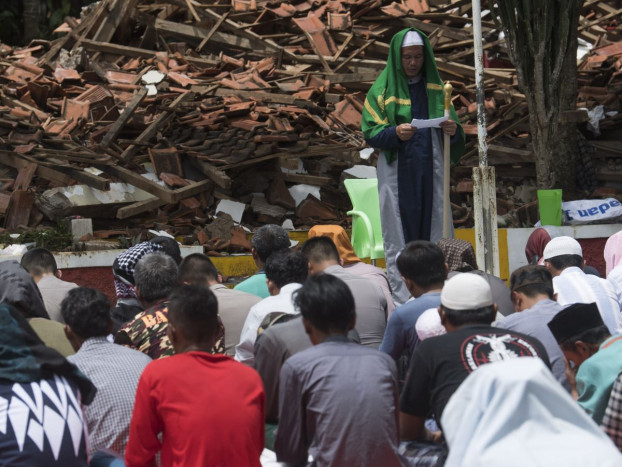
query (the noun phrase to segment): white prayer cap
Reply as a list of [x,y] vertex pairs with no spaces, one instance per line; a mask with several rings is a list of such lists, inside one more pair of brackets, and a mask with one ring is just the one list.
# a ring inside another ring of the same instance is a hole
[[423,46],[424,44],[423,40],[421,36],[418,32],[414,31],[408,31],[404,37],[401,47],[416,46]]
[[582,248],[578,241],[571,237],[567,236],[562,236],[551,239],[550,242],[545,247],[543,253],[543,259],[548,260],[554,257],[564,255],[577,255],[582,257]]
[[441,293],[441,304],[446,307],[453,310],[472,310],[493,305],[491,289],[488,281],[476,274],[470,273],[459,273],[445,282],[444,286]]
[[439,313],[437,308],[430,308],[420,315],[416,322],[415,326],[418,337],[422,341],[430,337],[441,335],[446,333],[446,330],[442,324]]

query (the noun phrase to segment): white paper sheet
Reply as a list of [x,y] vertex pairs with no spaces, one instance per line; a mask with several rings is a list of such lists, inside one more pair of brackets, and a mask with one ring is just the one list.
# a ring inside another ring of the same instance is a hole
[[419,129],[424,128],[439,128],[441,123],[448,120],[449,116],[444,116],[439,118],[431,119],[413,119],[411,122],[411,126]]

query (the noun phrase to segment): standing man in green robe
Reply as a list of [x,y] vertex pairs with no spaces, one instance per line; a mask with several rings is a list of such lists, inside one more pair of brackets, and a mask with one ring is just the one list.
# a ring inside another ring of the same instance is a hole
[[443,133],[451,137],[451,160],[456,163],[464,151],[464,133],[452,105],[449,120],[440,124],[440,128],[418,128],[411,126],[412,119],[430,119],[444,116],[443,87],[427,35],[413,28],[399,31],[391,40],[387,65],[367,94],[362,117],[362,130],[368,145],[380,150],[377,169],[382,228],[388,276],[396,304],[402,304],[409,299],[409,293],[401,279],[395,263],[396,257],[407,242],[415,240],[437,241],[442,237],[443,217]]

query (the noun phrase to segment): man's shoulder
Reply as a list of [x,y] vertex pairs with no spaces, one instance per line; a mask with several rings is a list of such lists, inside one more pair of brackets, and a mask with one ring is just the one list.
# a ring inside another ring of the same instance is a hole
[[106,366],[108,365],[117,366],[122,363],[124,367],[144,367],[152,361],[149,356],[140,351],[117,344],[106,341],[93,344],[87,346],[83,345],[76,354],[67,359],[79,366],[83,364],[91,366]]
[[351,342],[343,342],[327,342],[312,346],[293,355],[284,363],[296,368],[300,368],[306,364],[321,363],[326,362],[328,358],[333,357],[341,359],[346,359],[350,357],[364,357],[368,363],[375,359],[385,362],[390,365],[394,365],[393,359],[388,354],[372,348]]
[[245,291],[233,288],[229,288],[225,286],[221,286],[217,287],[212,287],[211,289],[218,300],[224,296],[224,298],[241,299],[246,300],[250,302],[252,301],[256,303],[262,300],[259,296],[249,293]]
[[434,308],[440,306],[440,293],[435,293],[431,294],[424,294],[419,297],[409,301],[398,307],[394,311],[394,313],[407,314],[418,311],[425,311],[430,308]]

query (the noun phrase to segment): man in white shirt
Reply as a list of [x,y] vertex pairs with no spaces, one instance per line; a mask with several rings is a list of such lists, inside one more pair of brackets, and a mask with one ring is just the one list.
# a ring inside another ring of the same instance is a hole
[[563,306],[578,303],[596,303],[604,322],[612,335],[622,331],[622,316],[615,292],[609,283],[605,280],[583,272],[583,261],[581,245],[573,238],[566,236],[553,238],[546,246],[543,253],[544,263],[553,276],[553,285],[558,303]]
[[307,259],[302,254],[288,250],[282,250],[270,255],[265,265],[265,270],[268,288],[271,296],[264,299],[251,308],[244,324],[240,337],[240,343],[236,346],[235,359],[250,366],[254,365],[254,346],[261,323],[269,314],[277,312],[294,315],[298,313],[294,306],[292,296],[295,291],[299,289],[307,277],[308,267]]
[[71,289],[78,288],[77,284],[61,280],[62,273],[58,268],[53,254],[48,250],[44,248],[35,248],[26,252],[21,258],[20,265],[27,270],[37,285],[40,291],[47,311],[51,319],[60,323],[64,323],[60,308],[61,303]]

